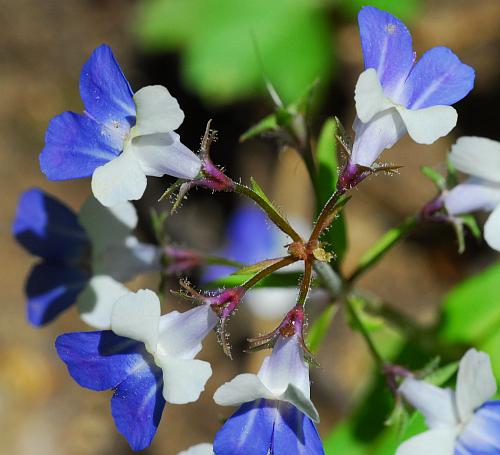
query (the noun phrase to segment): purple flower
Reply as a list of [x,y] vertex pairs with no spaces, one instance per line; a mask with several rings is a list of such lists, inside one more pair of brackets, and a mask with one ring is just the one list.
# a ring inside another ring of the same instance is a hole
[[103,205],[110,206],[129,200],[140,199],[147,185],[146,176],[161,176],[165,174],[181,178],[192,179],[198,175],[201,165],[199,158],[180,142],[179,136],[174,132],[183,121],[184,115],[178,104],[164,86],[149,86],[133,93],[109,46],[102,45],[96,48],[82,70],[80,80],[80,93],[85,109],[83,113],[65,112],[51,120],[45,137],[45,146],[40,155],[41,169],[50,180],[65,180],[92,176],[92,188],[94,195]]
[[355,95],[357,116],[353,126],[356,135],[351,158],[352,163],[369,167],[375,162],[384,149],[392,147],[406,132],[418,143],[429,144],[450,132],[456,124],[457,114],[452,105],[466,96],[473,87],[475,74],[472,68],[462,63],[450,49],[441,46],[430,49],[415,64],[416,56],[412,47],[412,39],[409,31],[400,20],[388,13],[373,7],[363,7],[358,16],[365,69],[358,79]]
[[38,189],[31,189],[21,195],[12,229],[14,237],[28,252],[43,259],[31,271],[26,283],[28,320],[35,326],[41,326],[51,321],[75,302],[83,320],[92,326],[101,329],[109,327],[112,302],[129,291],[118,282],[124,282],[142,272],[159,269],[159,252],[155,246],[141,243],[131,233],[137,223],[137,215],[133,206],[129,202],[107,209],[91,198],[85,203],[78,216],[58,200]]

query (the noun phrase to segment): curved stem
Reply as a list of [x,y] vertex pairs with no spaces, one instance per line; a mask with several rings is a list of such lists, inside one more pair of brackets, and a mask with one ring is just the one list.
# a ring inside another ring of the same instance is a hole
[[250,188],[240,183],[235,183],[235,191],[248,197],[255,201],[266,213],[272,222],[280,229],[295,241],[303,241],[301,237],[293,228],[289,223],[266,199]]
[[287,256],[263,269],[240,286],[247,290],[251,288],[260,281],[269,275],[278,270],[297,261],[297,259],[291,256]]
[[297,305],[304,306],[310,289],[312,277],[313,262],[317,262],[315,261],[306,260],[304,266],[304,272],[300,286],[299,297],[298,295]]

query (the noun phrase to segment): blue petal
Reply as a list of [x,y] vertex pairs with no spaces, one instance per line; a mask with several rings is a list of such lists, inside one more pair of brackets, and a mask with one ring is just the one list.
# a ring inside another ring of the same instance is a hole
[[71,112],[65,112],[51,120],[45,138],[45,146],[39,157],[41,170],[50,180],[64,180],[91,176],[96,168],[105,164],[120,154],[123,148],[123,137],[115,131],[99,124],[86,115],[81,115]]
[[417,63],[411,72],[405,84],[405,90],[407,98],[406,106],[413,109],[429,107],[436,105],[451,105],[457,102],[466,96],[473,88],[475,76],[475,72],[473,68],[461,62],[457,56],[449,49],[445,47],[435,47],[426,52]]
[[26,285],[26,293],[28,297],[27,308],[27,315],[29,322],[36,326],[41,326],[51,321],[70,306],[74,304],[79,293],[83,290],[89,277],[87,273],[82,269],[75,267],[64,266],[45,263],[40,263],[33,268],[28,278]]
[[78,262],[84,255],[89,247],[89,241],[85,232],[78,222],[76,214],[56,199],[50,196],[39,189],[34,188],[22,193],[17,206],[15,219],[12,226],[13,234],[18,242],[32,254],[53,261],[68,263]]
[[492,455],[500,453],[500,401],[492,401],[484,404],[475,414],[466,426],[459,438],[455,452],[455,455]]
[[121,129],[129,129],[135,122],[136,111],[131,88],[115,58],[110,47],[106,45],[102,45],[95,49],[90,57],[83,66],[80,79],[80,93],[87,113],[99,123],[103,125],[113,123]]
[[111,401],[111,408],[113,417],[118,430],[127,440],[132,450],[142,450],[149,446],[157,430],[165,404],[165,401],[162,394],[163,384],[162,370],[154,365],[148,365],[148,367],[140,369],[130,376],[118,386]]
[[277,410],[276,407],[276,402],[265,400],[258,400],[253,402],[243,404],[236,413],[231,416],[217,434],[214,441],[214,451],[216,455],[267,455],[271,446],[273,428]]
[[[231,217],[227,227],[226,236],[228,243],[221,253],[225,257],[246,264],[250,264],[258,262],[273,256],[276,252],[278,244],[278,234],[275,227],[270,224],[264,212],[255,206],[251,205],[246,205],[237,209]],[[205,269],[204,278],[206,281],[210,281],[233,272],[234,268],[223,266],[212,266]]]
[[279,412],[274,427],[274,431],[272,449],[272,454],[277,455],[324,455],[324,452],[321,440],[314,424],[311,419],[306,416],[294,406],[285,402],[279,402]]
[[151,356],[145,351],[143,343],[115,335],[112,331],[98,331],[94,332],[85,332],[69,333],[61,335],[57,338],[55,345],[59,356],[67,366],[69,373],[80,386],[93,390],[100,391],[116,388],[131,374],[135,371],[141,371],[149,368],[149,364],[152,360]]
[[414,62],[414,55],[411,34],[403,23],[399,19],[388,13],[373,7],[367,6],[360,10],[358,17],[365,69],[372,68],[376,69],[381,83],[387,96],[391,96],[398,89],[408,76]]

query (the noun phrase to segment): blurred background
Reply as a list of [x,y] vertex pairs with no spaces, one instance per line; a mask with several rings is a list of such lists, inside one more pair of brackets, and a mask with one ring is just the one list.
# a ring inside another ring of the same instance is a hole
[[[2,186],[1,236],[0,397],[0,452],[5,454],[36,455],[128,454],[131,450],[115,429],[109,410],[110,392],[97,393],[82,389],[73,382],[52,347],[56,336],[64,331],[87,330],[73,309],[68,311],[53,324],[37,330],[25,321],[24,281],[34,259],[12,241],[10,229],[18,197],[27,187],[38,186],[52,193],[77,210],[90,193],[89,181],[48,182],[38,168],[38,158],[49,119],[65,110],[82,111],[78,90],[79,70],[94,48],[102,43],[110,44],[134,91],[149,84],[164,84],[177,98],[187,117],[179,131],[185,144],[196,150],[209,117],[220,136],[213,149],[213,160],[226,168],[229,175],[246,181],[253,175],[289,217],[312,219],[315,205],[306,170],[294,150],[279,150],[272,141],[254,140],[239,144],[239,136],[273,109],[261,79],[263,69],[287,103],[299,97],[315,79],[319,79],[314,127],[317,132],[328,116],[337,115],[349,128],[354,117],[353,88],[363,65],[355,14],[365,3],[385,8],[402,18],[410,26],[418,55],[436,45],[447,45],[478,72],[474,91],[458,105],[459,124],[452,134],[429,147],[418,145],[406,138],[384,156],[384,160],[404,166],[398,176],[373,178],[360,186],[346,212],[350,250],[342,269],[352,271],[357,259],[382,233],[416,211],[435,194],[433,186],[418,170],[424,164],[444,170],[442,162],[449,147],[458,135],[478,135],[500,140],[498,129],[500,38],[500,2],[496,0],[270,0],[0,0],[0,171]],[[442,297],[454,284],[498,260],[498,255],[470,237],[466,253],[459,256],[453,231],[448,226],[422,225],[377,267],[365,275],[359,284],[426,326],[437,322]],[[231,409],[217,407],[210,398],[217,387],[237,373],[258,368],[261,357],[240,353],[244,339],[272,329],[274,322],[260,320],[242,311],[232,320],[231,329],[236,358],[232,362],[224,357],[213,336],[206,341],[202,358],[212,361],[215,373],[200,401],[186,406],[166,406],[156,439],[145,453],[172,455],[192,444],[212,440],[221,419],[230,415]],[[361,338],[350,331],[342,314],[338,315],[318,356],[321,367],[312,370],[313,396],[321,413],[320,433],[326,440],[332,429],[368,391],[374,366]],[[194,191],[178,214],[169,219],[168,230],[174,242],[209,252],[223,247],[225,222],[241,200],[233,195]],[[140,227],[143,238],[153,240],[146,214],[169,182],[153,178],[138,208],[145,218]],[[132,287],[157,286],[157,276],[132,282]],[[168,301],[164,309],[183,306],[179,302]],[[339,451],[340,455],[368,453]]]

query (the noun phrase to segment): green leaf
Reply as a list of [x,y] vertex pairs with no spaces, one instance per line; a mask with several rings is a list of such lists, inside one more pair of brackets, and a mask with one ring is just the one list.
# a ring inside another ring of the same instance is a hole
[[184,79],[192,90],[200,94],[208,101],[214,103],[227,103],[263,92],[265,86],[262,75],[261,59],[265,72],[286,104],[297,97],[314,80],[319,77],[324,81],[328,79],[334,60],[332,56],[332,39],[329,20],[323,8],[308,0],[197,0],[142,0],[139,11],[137,31],[141,42],[146,48],[157,49],[179,50],[183,53],[181,62]]
[[[316,149],[317,175],[315,183],[317,198],[317,213],[319,213],[330,197],[335,191],[338,178],[337,143],[336,139],[337,129],[337,125],[335,119],[328,119],[324,124],[321,131]],[[345,219],[342,213],[333,223],[332,226],[322,238],[330,244],[330,248],[335,254],[337,262],[341,262],[347,247],[347,237]]]
[[308,332],[306,340],[306,344],[311,352],[311,353],[316,354],[324,338],[325,337],[333,319],[339,308],[339,305],[330,304],[320,315],[314,322],[310,328]]
[[259,195],[263,199],[272,207],[273,207],[276,212],[277,210],[267,196],[263,190],[257,182],[252,176],[250,179],[251,183],[251,187],[253,191]]
[[240,142],[243,142],[249,139],[263,134],[277,131],[279,128],[276,112],[267,116],[240,136]]
[[454,376],[458,369],[459,362],[454,362],[440,368],[436,370],[424,377],[425,381],[429,382],[437,386],[442,386],[450,380]]
[[443,308],[443,318],[439,332],[445,341],[470,344],[480,342],[487,339],[498,331],[500,327],[500,262],[459,284],[445,297]]
[[246,267],[244,267],[232,273],[232,275],[244,275],[249,276],[254,275],[258,273],[264,269],[282,260],[281,256],[280,258],[276,258],[264,260]]
[[345,455],[367,455],[367,445],[358,439],[354,433],[350,420],[345,420],[336,426],[331,434],[324,440],[324,448],[326,455],[336,455],[340,454]]
[[[353,308],[356,312],[356,314],[362,324],[367,331],[372,332],[376,331],[382,328],[385,324],[384,319],[378,316],[372,315],[367,312],[366,307],[366,303],[364,299],[357,297],[352,296],[348,298]],[[348,312],[348,322],[353,330],[359,330],[358,324],[356,320],[349,316]]]
[[422,166],[421,168],[421,172],[433,182],[437,188],[441,191],[446,190],[447,186],[446,178],[433,168],[426,166]]
[[[297,272],[281,272],[279,273],[275,273],[265,278],[252,288],[265,287],[296,287],[301,275]],[[253,276],[253,274],[248,275],[229,275],[218,279],[211,282],[206,285],[209,288],[235,287],[241,285]]]

